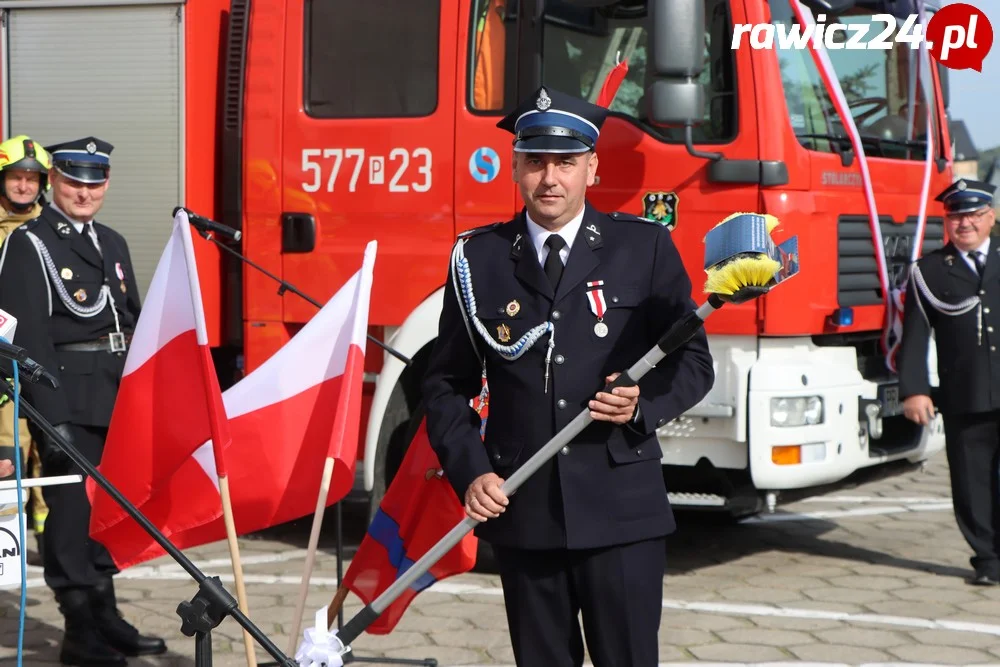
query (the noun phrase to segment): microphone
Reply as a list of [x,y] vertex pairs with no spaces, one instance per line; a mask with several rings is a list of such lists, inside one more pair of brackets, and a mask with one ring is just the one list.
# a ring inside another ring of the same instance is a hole
[[19,369],[23,372],[20,377],[32,383],[40,383],[45,385],[54,390],[59,388],[59,384],[55,377],[48,372],[39,364],[30,358],[26,358],[23,362],[19,362]]
[[179,206],[174,209],[173,214],[176,218],[178,212],[183,211],[185,212],[190,223],[198,230],[206,233],[213,232],[237,242],[243,237],[241,231],[196,214],[185,207]]
[[[36,383],[40,382],[54,389],[58,389],[59,384],[55,377],[50,374],[39,363],[28,357],[27,352],[24,348],[0,340],[0,358],[16,361],[19,365],[19,376],[27,382]],[[14,316],[0,309],[0,336],[8,340],[12,339],[16,330],[17,320]]]

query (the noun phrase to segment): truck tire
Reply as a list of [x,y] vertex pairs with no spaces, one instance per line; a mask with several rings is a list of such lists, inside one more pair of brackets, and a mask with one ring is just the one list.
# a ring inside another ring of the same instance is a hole
[[369,499],[368,523],[370,524],[392,480],[397,472],[422,416],[414,417],[422,398],[420,384],[427,366],[431,343],[426,346],[412,358],[412,366],[405,371],[393,389],[385,412],[376,445],[373,486]]

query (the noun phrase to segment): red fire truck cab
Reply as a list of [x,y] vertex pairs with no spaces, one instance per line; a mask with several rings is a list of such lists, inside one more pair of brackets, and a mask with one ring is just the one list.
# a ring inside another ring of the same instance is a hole
[[[666,482],[673,502],[748,514],[774,503],[778,491],[834,483],[863,468],[898,460],[921,462],[944,445],[940,423],[925,430],[905,420],[879,342],[886,314],[857,157],[808,50],[732,48],[734,25],[763,23],[789,27],[797,21],[789,0],[436,0],[333,2],[329,0],[198,0],[194,2],[15,0],[3,4],[3,134],[29,134],[44,144],[92,134],[114,143],[112,182],[103,218],[129,238],[143,290],[169,233],[171,211],[178,204],[242,230],[241,253],[322,303],[359,267],[366,242],[379,240],[370,314],[371,333],[411,359],[410,366],[368,345],[365,421],[359,446],[359,484],[377,501],[403,455],[406,424],[419,399],[419,382],[436,331],[450,250],[459,231],[512,217],[521,207],[510,173],[510,135],[495,126],[506,110],[542,84],[594,100],[609,69],[624,58],[629,68],[601,135],[599,181],[588,195],[595,207],[650,217],[671,229],[700,300],[704,234],[737,210],[771,213],[781,221],[775,239],[799,236],[800,274],[757,302],[722,309],[706,323],[718,379],[702,403],[659,431]],[[888,49],[828,50],[868,155],[890,276],[898,281],[913,245],[927,150],[931,152],[931,196],[952,181],[945,78],[935,69],[928,109],[916,73],[919,52],[898,41]],[[225,385],[267,360],[317,311],[309,303],[198,238],[197,249],[210,334]],[[873,14],[896,11],[908,2],[807,0],[815,12],[837,4],[836,21],[881,26]],[[941,209],[930,202],[923,251],[943,244]]]

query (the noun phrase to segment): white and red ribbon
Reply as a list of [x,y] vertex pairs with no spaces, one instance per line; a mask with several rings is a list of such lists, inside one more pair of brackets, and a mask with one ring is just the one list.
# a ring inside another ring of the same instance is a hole
[[[868,210],[879,280],[885,306],[885,315],[881,344],[887,367],[895,371],[895,353],[901,337],[903,300],[901,295],[905,287],[908,270],[899,288],[890,288],[888,268],[870,173],[861,138],[838,78],[821,40],[809,39],[810,52],[844,126],[847,131],[859,164],[865,198]],[[930,120],[930,95],[929,62],[927,58],[926,45],[923,41],[920,45],[920,76],[927,108],[926,119],[928,145],[926,151],[924,180],[914,244],[912,248],[911,263],[918,257],[922,244],[925,224],[927,191],[929,187],[931,157],[933,149]],[[813,14],[800,0],[794,0],[791,4],[797,19],[804,29],[815,25]],[[918,0],[920,22],[926,32],[926,24],[922,0]]]
[[607,309],[606,302],[603,291],[604,280],[587,282],[586,286],[588,287],[587,295],[588,301],[592,312],[596,315],[598,319],[602,319]]

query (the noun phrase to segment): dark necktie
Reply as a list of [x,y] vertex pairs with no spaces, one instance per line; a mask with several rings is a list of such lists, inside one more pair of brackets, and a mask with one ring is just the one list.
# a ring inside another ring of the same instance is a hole
[[973,261],[976,267],[977,272],[981,278],[984,270],[984,263],[980,253],[977,251],[972,251],[967,254]]
[[564,266],[560,254],[560,250],[566,245],[566,241],[558,234],[551,234],[545,241],[545,246],[549,248],[549,251],[545,261],[544,270],[554,290],[556,289],[562,274]]

